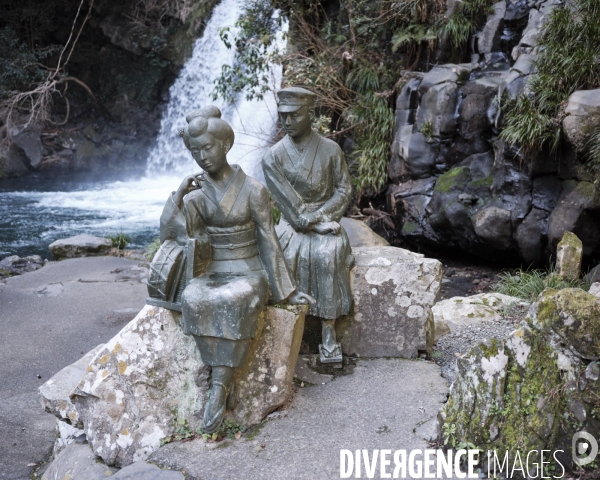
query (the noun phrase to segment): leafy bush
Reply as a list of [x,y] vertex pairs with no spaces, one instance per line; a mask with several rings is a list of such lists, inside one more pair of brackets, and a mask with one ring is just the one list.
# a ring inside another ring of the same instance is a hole
[[548,144],[555,153],[558,149],[562,135],[561,125],[567,100],[574,91],[584,89],[592,89],[600,86],[600,6],[598,0],[574,0],[569,6],[563,5],[554,9],[544,27],[538,42],[538,55],[534,65],[536,72],[531,77],[529,85],[530,96],[524,95],[504,106],[506,117],[505,126],[499,136],[510,143],[519,145],[526,151],[540,150]]

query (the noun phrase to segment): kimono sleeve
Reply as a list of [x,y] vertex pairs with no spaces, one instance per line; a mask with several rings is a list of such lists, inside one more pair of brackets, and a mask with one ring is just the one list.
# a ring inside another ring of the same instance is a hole
[[285,299],[296,290],[296,285],[288,270],[282,250],[274,228],[270,206],[269,196],[267,190],[257,182],[257,185],[253,188],[250,200],[252,215],[256,225],[256,234],[260,258],[268,278],[271,294],[275,302],[279,302]]
[[175,192],[172,192],[166,203],[160,218],[160,240],[161,244],[168,240],[173,240],[181,245],[185,244],[187,240],[186,221],[184,214],[177,206],[173,198]]
[[347,208],[351,200],[352,190],[352,186],[348,169],[343,153],[338,145],[332,141],[328,149],[331,149],[330,160],[332,167],[330,171],[333,176],[334,191],[331,197],[319,209],[322,213],[334,221],[339,222]]
[[303,209],[304,205],[301,199],[293,189],[281,169],[277,163],[273,150],[271,149],[265,156],[262,161],[263,172],[267,186],[275,202],[281,211],[284,217],[295,230],[300,230],[296,221]]

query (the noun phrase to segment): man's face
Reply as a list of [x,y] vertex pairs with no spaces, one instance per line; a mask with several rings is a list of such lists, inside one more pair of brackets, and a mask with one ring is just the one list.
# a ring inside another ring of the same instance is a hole
[[290,137],[295,138],[301,137],[305,133],[310,130],[311,126],[312,118],[314,114],[314,109],[311,107],[303,106],[293,112],[280,112],[280,117],[283,128]]

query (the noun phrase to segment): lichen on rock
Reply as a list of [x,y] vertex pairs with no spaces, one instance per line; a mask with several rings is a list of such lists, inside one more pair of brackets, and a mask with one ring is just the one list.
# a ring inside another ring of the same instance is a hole
[[572,435],[578,431],[584,430],[599,438],[600,424],[598,420],[600,386],[597,360],[600,353],[600,299],[579,289],[566,289],[559,291],[546,289],[531,307],[524,323],[503,341],[483,342],[458,361],[458,375],[452,387],[449,399],[438,415],[438,436],[449,448],[465,440],[486,451],[508,452],[512,463],[518,451],[522,457],[532,450],[564,451],[556,457],[564,466],[571,467],[573,462],[570,454]]

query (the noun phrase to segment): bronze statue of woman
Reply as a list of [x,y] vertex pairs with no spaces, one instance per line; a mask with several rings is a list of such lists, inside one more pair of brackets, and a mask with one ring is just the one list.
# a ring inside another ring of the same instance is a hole
[[274,229],[268,192],[258,181],[246,175],[238,165],[229,165],[226,156],[234,141],[234,131],[221,117],[218,107],[210,106],[191,113],[186,118],[188,123],[181,133],[185,145],[204,172],[186,177],[167,202],[161,218],[161,241],[196,242],[203,258],[210,258],[206,271],[199,276],[187,279],[181,297],[181,305],[184,333],[193,335],[199,349],[204,363],[212,367],[212,389],[204,412],[202,428],[207,433],[214,433],[221,424],[234,380],[234,370],[245,363],[251,339],[256,335],[258,316],[266,304],[269,288],[273,301],[300,304],[314,301],[311,297],[297,290],[295,281],[289,273]]

